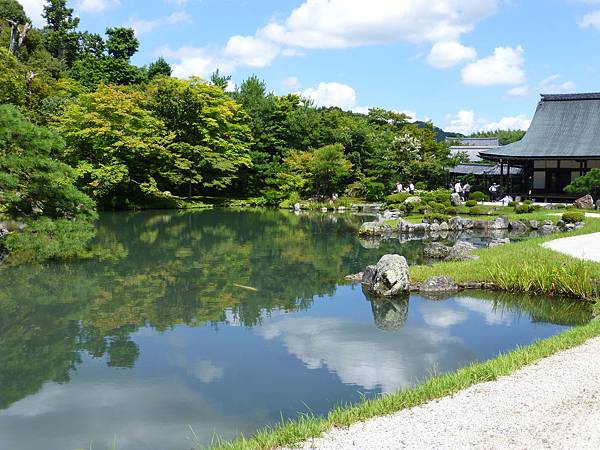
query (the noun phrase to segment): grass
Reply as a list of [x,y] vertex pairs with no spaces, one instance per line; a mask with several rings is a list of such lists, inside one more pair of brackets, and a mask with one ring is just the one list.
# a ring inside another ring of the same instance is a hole
[[428,401],[450,395],[478,383],[494,380],[555,353],[583,344],[586,340],[600,335],[600,320],[594,320],[586,325],[573,328],[563,333],[507,353],[485,362],[472,364],[452,373],[435,376],[412,388],[365,401],[355,405],[341,405],[335,408],[325,417],[303,414],[294,420],[282,420],[280,424],[262,429],[249,439],[242,437],[231,442],[217,441],[211,448],[221,450],[269,450],[284,446],[292,446],[296,443],[316,437],[335,427],[346,427],[354,423],[375,417],[389,414],[424,403]]
[[[594,301],[600,296],[598,281],[600,277],[600,264],[576,259],[545,248],[540,245],[544,242],[556,239],[558,235],[549,235],[542,237],[528,239],[492,249],[482,249],[475,252],[480,258],[476,260],[437,263],[431,266],[418,266],[411,268],[411,279],[415,281],[423,281],[432,276],[445,275],[451,276],[458,282],[491,282],[497,285],[500,289],[511,292],[529,292],[537,294],[558,295],[584,299]],[[561,235],[561,237],[600,232],[600,219],[588,219],[583,229]]]
[[[282,420],[278,425],[265,427],[250,438],[241,437],[233,441],[212,440],[211,448],[219,450],[269,450],[284,446],[292,446],[296,443],[314,438],[335,427],[346,427],[354,423],[375,417],[389,414],[455,393],[478,383],[494,380],[560,351],[574,347],[593,337],[600,336],[600,320],[593,320],[587,324],[573,328],[563,333],[507,353],[485,362],[472,364],[452,373],[433,376],[415,387],[355,404],[344,404],[336,407],[326,416],[316,416],[312,414],[301,414],[294,420]],[[599,288],[597,282],[600,278],[600,264],[582,261],[541,247],[541,243],[557,238],[556,234],[527,240],[492,249],[478,250],[479,259],[460,262],[449,262],[411,268],[411,278],[417,281],[436,275],[450,275],[457,281],[491,281],[503,290],[578,297],[596,302],[596,311],[600,313]],[[585,228],[563,235],[568,236],[600,232],[600,220],[588,219]],[[529,215],[518,215],[525,219]]]

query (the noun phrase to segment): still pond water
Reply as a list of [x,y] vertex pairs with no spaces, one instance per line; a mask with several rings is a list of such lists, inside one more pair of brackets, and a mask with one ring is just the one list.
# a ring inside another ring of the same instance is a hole
[[0,291],[0,450],[70,450],[91,447],[104,450],[116,435],[119,450],[181,450],[193,448],[188,425],[206,443],[215,435],[230,438],[307,410],[322,414],[339,402],[354,401],[412,385],[434,372],[449,371],[548,336],[590,319],[589,307],[564,301],[485,293],[464,293],[440,300],[417,296],[389,301],[369,300],[358,286],[343,285],[341,277],[358,271],[387,252],[402,253],[412,264],[422,261],[423,241],[361,242],[354,236],[358,218],[338,215],[296,215],[280,211],[240,212],[217,210],[205,212],[158,212],[103,214],[98,226],[97,257],[92,260],[2,269]]

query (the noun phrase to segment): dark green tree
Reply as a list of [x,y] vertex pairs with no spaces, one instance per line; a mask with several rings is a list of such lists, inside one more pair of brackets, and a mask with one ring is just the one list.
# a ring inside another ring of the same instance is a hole
[[64,61],[69,67],[77,56],[78,45],[79,37],[76,31],[80,21],[78,17],[73,16],[74,9],[66,7],[67,0],[46,0],[47,2],[44,8],[43,16],[46,20],[47,24],[45,28],[46,42],[46,47],[51,54],[59,60]]
[[565,189],[566,192],[580,195],[591,195],[595,200],[600,199],[600,169],[594,168],[584,175],[577,178],[570,184]]
[[151,80],[158,76],[171,76],[172,70],[171,66],[169,64],[163,57],[159,57],[156,61],[151,63],[148,68],[148,79]]
[[220,69],[217,69],[211,74],[210,79],[211,83],[216,86],[220,87],[224,92],[228,86],[228,85],[232,78],[231,75],[222,75],[219,70]]
[[136,37],[133,29],[124,27],[115,27],[106,29],[106,33],[108,37],[106,44],[107,52],[114,58],[126,60],[128,61],[138,50],[139,46],[139,41]]

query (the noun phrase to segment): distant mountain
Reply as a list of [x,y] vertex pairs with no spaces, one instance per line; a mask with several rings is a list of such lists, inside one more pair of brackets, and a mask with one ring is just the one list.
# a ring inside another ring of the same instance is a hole
[[[438,127],[434,126],[434,128],[436,132],[436,139],[438,142],[445,141],[447,137],[448,138],[460,138],[465,137],[465,136],[459,133],[447,132],[442,129]],[[421,128],[425,127],[427,123],[422,121],[416,121],[415,124],[420,128]]]

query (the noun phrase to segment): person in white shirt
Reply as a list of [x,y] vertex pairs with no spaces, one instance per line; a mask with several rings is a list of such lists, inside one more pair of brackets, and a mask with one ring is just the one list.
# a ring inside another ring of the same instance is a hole
[[454,187],[454,191],[463,197],[462,196],[462,186],[459,180],[455,185]]
[[415,192],[415,187],[413,183],[411,182],[409,185],[409,192],[410,194],[414,194]]
[[398,193],[402,193],[403,189],[403,185],[399,182],[397,182],[396,188]]

